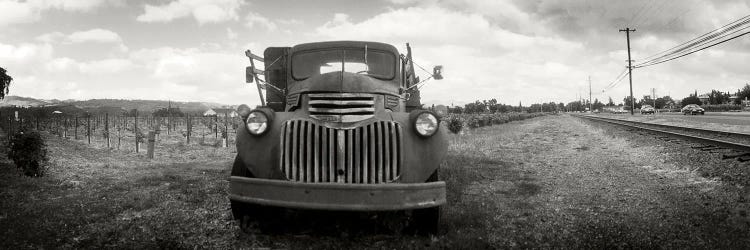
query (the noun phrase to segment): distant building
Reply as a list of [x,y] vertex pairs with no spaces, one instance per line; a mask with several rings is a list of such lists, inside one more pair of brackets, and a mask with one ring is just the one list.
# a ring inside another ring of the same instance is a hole
[[203,113],[203,116],[217,116],[221,117],[228,116],[233,118],[238,116],[238,114],[235,109],[231,108],[211,108]]
[[702,105],[706,105],[710,104],[710,99],[709,95],[705,94],[702,94],[698,96],[698,98],[702,103]]
[[448,108],[444,105],[437,105],[433,107],[433,112],[441,116],[447,115],[448,113]]
[[729,98],[729,104],[734,104],[735,102],[738,98],[739,97],[735,94],[736,95],[731,95]]

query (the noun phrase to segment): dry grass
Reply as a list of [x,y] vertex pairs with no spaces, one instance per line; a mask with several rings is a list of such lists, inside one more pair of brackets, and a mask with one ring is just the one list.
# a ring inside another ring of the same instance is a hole
[[[229,167],[235,154],[234,149],[181,143],[179,138],[164,138],[157,148],[157,159],[147,160],[145,154],[88,145],[80,141],[50,137],[51,173],[43,178],[20,177],[11,163],[0,157],[0,247],[12,249],[35,248],[193,248],[227,249],[238,248],[392,249],[446,248],[453,249],[581,247],[658,247],[660,237],[688,237],[683,235],[702,235],[703,231],[689,231],[681,221],[702,222],[724,216],[727,210],[712,203],[707,208],[694,206],[692,193],[666,194],[658,188],[686,189],[690,187],[653,183],[646,177],[654,175],[684,183],[678,176],[704,181],[692,173],[696,169],[669,169],[667,163],[656,164],[652,148],[633,149],[631,140],[619,137],[609,138],[609,131],[594,129],[595,137],[583,132],[593,129],[581,123],[569,123],[570,117],[545,117],[472,130],[462,135],[450,135],[451,144],[446,161],[441,169],[441,176],[448,184],[448,203],[443,209],[441,234],[433,237],[421,237],[401,234],[397,225],[384,224],[390,217],[399,218],[399,214],[368,214],[297,211],[303,220],[289,220],[290,228],[281,235],[243,234],[231,216],[227,194]],[[687,205],[669,210],[648,205],[662,195]],[[653,232],[646,230],[656,215],[673,219]],[[684,209],[680,216],[696,215],[699,219],[674,221],[676,217],[668,213]],[[714,225],[735,229],[720,221],[696,228],[703,230]],[[585,162],[593,160],[600,162],[604,166],[583,168]],[[622,166],[623,162],[655,167],[650,169]],[[652,196],[641,197],[636,194],[646,187]],[[640,154],[646,156],[644,161],[630,161],[631,157]],[[737,230],[726,234],[726,239],[747,231]],[[671,240],[671,246],[686,246],[690,244]],[[589,142],[594,139],[606,142],[599,146]],[[728,198],[720,200],[726,206],[732,205]],[[713,185],[709,180],[695,185]],[[653,168],[665,172],[647,173]],[[621,159],[618,152],[628,152]],[[705,194],[720,192],[714,189]]]

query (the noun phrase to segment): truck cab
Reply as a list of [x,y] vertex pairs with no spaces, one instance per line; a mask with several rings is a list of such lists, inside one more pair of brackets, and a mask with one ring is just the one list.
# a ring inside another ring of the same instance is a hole
[[[347,211],[383,211],[406,210],[411,213],[410,221],[418,231],[433,233],[437,231],[439,216],[439,206],[445,204],[445,182],[439,180],[439,168],[447,150],[446,134],[439,126],[440,116],[420,108],[418,86],[419,80],[415,73],[409,44],[404,56],[392,45],[374,42],[348,41],[335,41],[302,44],[291,47],[272,47],[265,50],[263,57],[251,56],[251,65],[246,72],[248,80],[260,84],[258,74],[264,74],[266,91],[263,105],[254,109],[242,104],[238,111],[247,126],[237,132],[237,152],[230,179],[229,197],[235,218],[245,222],[248,217],[269,218],[268,211],[285,208]],[[263,71],[257,70],[252,60],[262,59],[265,67]],[[435,67],[432,77],[439,79],[441,68]]]

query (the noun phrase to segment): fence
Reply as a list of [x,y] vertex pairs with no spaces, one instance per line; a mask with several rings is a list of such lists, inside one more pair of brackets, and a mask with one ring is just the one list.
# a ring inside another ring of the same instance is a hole
[[[136,111],[134,116],[114,115],[105,114],[101,115],[69,116],[71,115],[58,114],[42,117],[33,112],[13,111],[0,112],[0,127],[9,135],[21,130],[34,129],[40,131],[46,131],[53,135],[78,140],[83,140],[89,144],[96,142],[104,145],[108,148],[125,150],[131,148],[136,152],[142,151],[142,145],[148,139],[146,135],[152,133],[155,140],[169,142],[182,141],[187,145],[191,144],[230,145],[236,136],[237,129],[242,128],[242,121],[239,117],[217,116],[208,117],[187,115],[182,117],[139,116]],[[206,143],[207,138],[212,141],[214,143]]]

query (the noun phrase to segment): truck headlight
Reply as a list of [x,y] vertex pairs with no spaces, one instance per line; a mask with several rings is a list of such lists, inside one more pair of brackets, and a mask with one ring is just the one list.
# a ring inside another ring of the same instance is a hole
[[439,125],[438,120],[436,116],[430,112],[420,112],[414,120],[415,129],[419,135],[427,137],[428,136],[432,136],[438,129]]
[[264,112],[257,110],[251,112],[247,117],[246,122],[246,126],[249,132],[254,135],[260,135],[268,130],[268,126],[269,118]]

